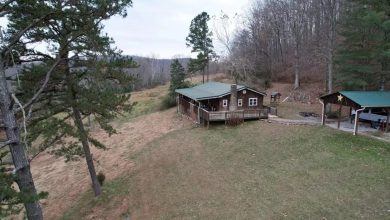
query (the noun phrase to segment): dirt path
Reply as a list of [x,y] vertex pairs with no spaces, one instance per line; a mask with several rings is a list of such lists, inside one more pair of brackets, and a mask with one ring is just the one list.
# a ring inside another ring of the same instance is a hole
[[[105,151],[103,150],[92,149],[93,154],[97,171],[103,171],[106,176],[106,180],[112,179],[130,170],[134,165],[130,158],[131,154],[139,150],[149,142],[171,131],[186,127],[190,127],[192,123],[185,119],[177,116],[174,109],[142,116],[132,121],[122,124],[118,130],[118,134],[109,137],[104,131],[100,130],[93,132],[94,136],[105,144],[109,149]],[[63,211],[70,207],[80,194],[84,192],[90,188],[90,178],[84,160],[66,163],[60,158],[56,158],[49,154],[45,153],[36,158],[32,163],[32,171],[35,182],[39,191],[45,191],[49,192],[49,197],[42,204],[43,206],[45,219],[54,219],[60,216]]]

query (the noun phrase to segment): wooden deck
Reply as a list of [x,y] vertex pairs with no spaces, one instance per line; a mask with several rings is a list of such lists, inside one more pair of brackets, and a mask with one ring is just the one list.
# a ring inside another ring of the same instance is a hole
[[244,120],[255,119],[268,119],[269,108],[265,107],[257,109],[250,109],[231,111],[209,111],[205,109],[200,107],[194,103],[189,102],[181,98],[178,99],[177,111],[179,114],[186,115],[197,123],[201,124],[205,124],[209,125],[211,123],[209,122],[225,121],[225,122],[232,118]]
[[200,120],[204,120],[208,122],[217,121],[224,121],[228,120],[233,117],[235,118],[246,119],[264,119],[268,118],[268,110],[267,108],[259,109],[248,110],[228,111],[208,111],[204,109],[201,108],[199,112],[200,116]]

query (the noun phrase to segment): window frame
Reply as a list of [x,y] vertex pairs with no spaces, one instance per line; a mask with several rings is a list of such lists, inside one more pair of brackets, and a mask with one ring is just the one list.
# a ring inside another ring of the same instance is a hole
[[238,99],[237,101],[237,105],[238,107],[242,107],[243,105],[243,99]]
[[248,106],[250,107],[254,107],[258,106],[258,98],[249,98],[248,101]]
[[222,106],[223,107],[228,107],[228,99],[223,99]]

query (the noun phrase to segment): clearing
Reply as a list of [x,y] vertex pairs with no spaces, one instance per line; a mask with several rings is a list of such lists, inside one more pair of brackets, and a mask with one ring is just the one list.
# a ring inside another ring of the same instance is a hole
[[[132,93],[131,101],[137,102],[133,112],[113,121],[119,133],[110,137],[92,125],[93,135],[109,147],[107,151],[92,149],[97,171],[103,171],[107,177],[101,197],[94,199],[90,187],[90,179],[84,160],[67,163],[44,152],[32,162],[33,176],[38,189],[49,192],[49,198],[43,202],[45,219],[225,219],[364,219],[388,219],[390,212],[390,148],[386,143],[364,137],[354,137],[350,134],[319,126],[287,126],[256,121],[248,122],[238,127],[212,126],[211,129],[197,128],[188,119],[177,116],[174,109],[159,112],[159,104],[163,96],[167,93],[168,85]],[[299,111],[313,111],[318,113],[320,107],[319,103],[310,104],[286,102],[280,105],[279,113],[284,118],[297,119]],[[273,89],[287,94],[288,84],[275,84]],[[223,75],[214,75],[215,80],[229,82]],[[199,82],[199,77],[191,79],[193,83]]]
[[254,121],[234,128],[222,126],[215,126],[208,130],[203,128],[185,128],[171,132],[151,142],[136,154],[128,155],[135,163],[132,170],[109,182],[104,187],[104,192],[100,199],[94,199],[90,190],[78,199],[61,219],[221,219],[388,219],[390,212],[390,146],[386,143],[360,136],[356,137],[330,128],[317,126],[286,126],[264,122]]

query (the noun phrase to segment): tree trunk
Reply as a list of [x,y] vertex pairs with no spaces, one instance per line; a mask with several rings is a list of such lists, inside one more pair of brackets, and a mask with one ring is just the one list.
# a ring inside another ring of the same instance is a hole
[[[3,121],[5,128],[7,139],[14,142],[9,146],[12,158],[16,173],[16,182],[20,190],[28,192],[36,195],[37,193],[32,176],[30,169],[30,164],[23,145],[20,141],[20,135],[19,130],[15,116],[11,106],[12,104],[11,95],[7,83],[5,76],[4,65],[3,61],[0,56],[0,109],[2,113],[3,117]],[[28,220],[39,220],[43,219],[42,210],[38,200],[32,203],[24,203]]]
[[76,89],[75,91],[74,85],[78,82],[75,82],[69,68],[68,58],[67,60],[68,54],[65,52],[62,58],[64,59],[63,66],[66,76],[66,82],[68,89],[69,94],[73,100],[71,106],[73,113],[73,119],[78,131],[78,135],[82,145],[86,160],[88,169],[89,171],[92,182],[92,187],[94,191],[95,196],[99,196],[101,194],[101,190],[99,182],[98,183],[92,156],[89,145],[87,134],[83,124],[81,115],[80,111],[75,103],[77,98]]
[[327,88],[328,90],[328,94],[334,93],[333,92],[333,54],[332,49],[329,48],[328,55],[328,65],[327,63],[328,69],[328,84]]
[[207,82],[209,82],[209,63],[207,63]]
[[86,131],[85,130],[82,120],[80,111],[75,107],[73,107],[74,122],[77,127],[79,135],[80,140],[82,144],[88,168],[92,182],[92,186],[94,191],[95,196],[99,196],[101,194],[101,190],[100,185],[97,179],[96,173],[93,161],[92,154],[91,154],[88,140]]
[[298,89],[300,87],[299,64],[299,59],[298,46],[297,44],[294,48],[294,72],[295,78],[294,85],[294,89]]
[[204,85],[205,81],[205,68],[203,68],[202,73],[202,82]]

